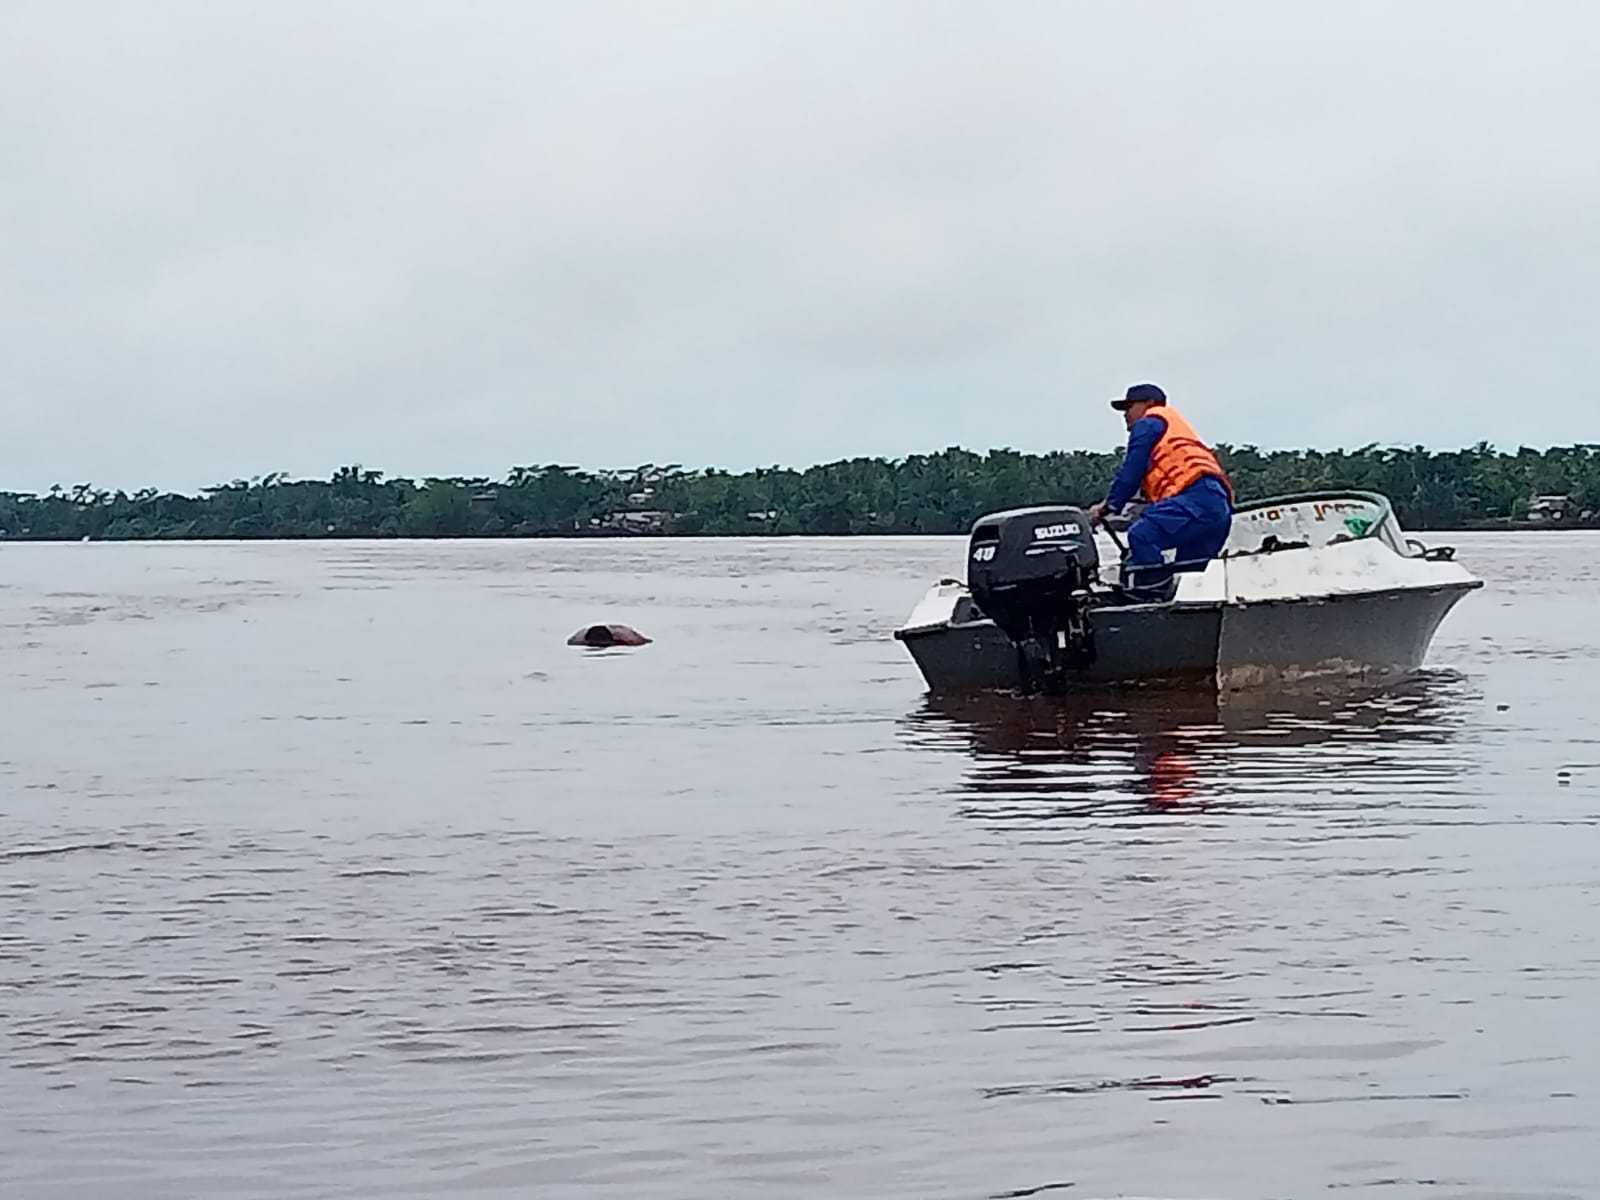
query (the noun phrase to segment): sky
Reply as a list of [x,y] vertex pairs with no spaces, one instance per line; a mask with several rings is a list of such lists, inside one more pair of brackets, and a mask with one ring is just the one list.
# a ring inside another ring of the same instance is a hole
[[718,0],[115,2],[6,0],[0,27],[0,490],[40,490],[54,483],[189,489],[272,471],[321,477],[350,462],[400,475],[502,475],[514,465],[748,467],[966,448],[1113,449],[1124,433],[1106,401],[1132,382],[1157,381],[1208,440],[1268,447],[1600,443],[1600,70],[1600,5],[1584,0],[1134,0],[950,3],[939,0]]

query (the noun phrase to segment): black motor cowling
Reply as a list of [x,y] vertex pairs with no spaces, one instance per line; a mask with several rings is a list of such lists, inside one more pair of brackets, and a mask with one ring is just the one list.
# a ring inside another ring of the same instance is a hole
[[1017,645],[1025,686],[1032,691],[1059,681],[1062,672],[1089,666],[1095,655],[1087,614],[1088,591],[1098,578],[1098,554],[1089,517],[1081,509],[1065,506],[1043,506],[988,514],[975,522],[969,538],[968,584],[974,603]]

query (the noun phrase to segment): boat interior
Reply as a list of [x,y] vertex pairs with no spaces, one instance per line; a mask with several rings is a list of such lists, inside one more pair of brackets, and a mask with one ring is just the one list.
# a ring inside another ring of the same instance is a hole
[[[1196,562],[1169,560],[1156,579],[1131,577],[1126,567],[1127,548],[1120,535],[1137,517],[1136,511],[1112,520],[1105,528],[1120,557],[1114,572],[1098,572],[1088,599],[1094,608],[1182,603],[1215,603],[1232,597],[1228,579],[1229,564],[1287,554],[1303,562],[1306,555],[1291,552],[1315,552],[1348,543],[1360,542],[1380,546],[1400,558],[1432,562],[1451,561],[1454,547],[1429,547],[1404,533],[1388,499],[1380,494],[1354,490],[1328,490],[1272,497],[1240,506],[1235,511],[1229,537],[1217,558]],[[963,587],[948,618],[952,624],[987,619],[969,592]],[[942,586],[960,586],[956,580],[943,580]]]

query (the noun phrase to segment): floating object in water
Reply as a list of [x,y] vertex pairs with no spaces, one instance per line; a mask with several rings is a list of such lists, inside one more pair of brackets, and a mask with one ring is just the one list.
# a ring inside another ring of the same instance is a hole
[[652,640],[627,625],[617,624],[594,624],[578,631],[568,638],[568,645],[595,648],[622,646],[640,646],[649,644]]

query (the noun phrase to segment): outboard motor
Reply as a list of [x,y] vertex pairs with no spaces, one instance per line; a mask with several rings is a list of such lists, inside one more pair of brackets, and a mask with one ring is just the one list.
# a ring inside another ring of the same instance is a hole
[[1090,588],[1098,579],[1098,554],[1089,517],[1077,507],[1049,506],[1017,509],[986,515],[974,523],[969,540],[968,584],[974,603],[1016,644],[1025,690],[1054,690],[1066,671],[1084,668],[1094,662],[1094,648],[1086,611]]

